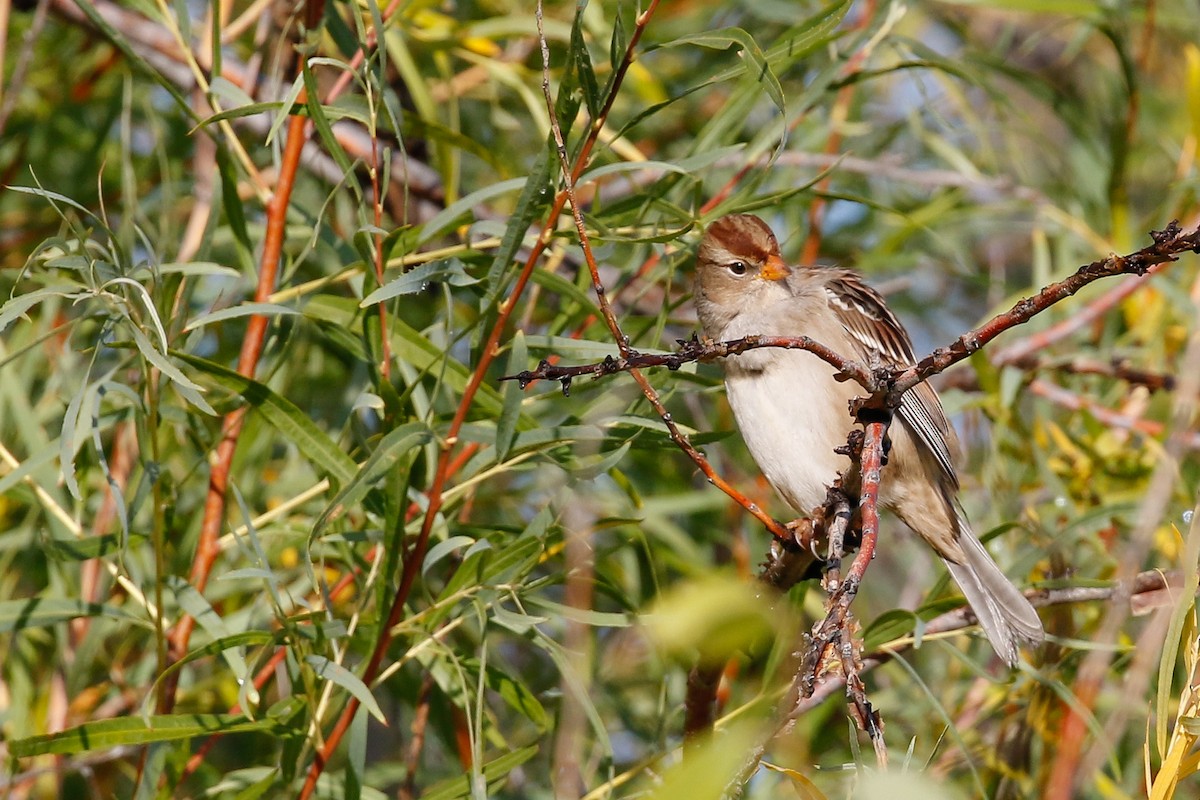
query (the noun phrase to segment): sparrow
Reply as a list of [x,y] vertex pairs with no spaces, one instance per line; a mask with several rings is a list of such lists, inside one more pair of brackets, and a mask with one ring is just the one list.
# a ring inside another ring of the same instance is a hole
[[[851,270],[786,264],[769,225],[753,215],[735,214],[716,219],[705,231],[698,251],[693,298],[705,336],[716,341],[733,340],[752,335],[807,336],[862,364],[906,366],[916,363],[910,337],[880,295]],[[1037,643],[1043,639],[1043,625],[1031,604],[1000,570],[971,529],[957,498],[959,484],[952,457],[957,442],[935,390],[924,381],[904,394],[889,431],[891,445],[881,477],[879,501],[925,541],[944,560],[997,654],[1010,666],[1017,664],[1019,642]],[[848,404],[864,392],[853,380],[839,380],[836,369],[808,351],[761,348],[723,359],[727,397],[742,436],[757,465],[778,494],[798,514],[807,515],[823,503],[828,487],[853,465],[848,456],[837,453],[855,424]]]

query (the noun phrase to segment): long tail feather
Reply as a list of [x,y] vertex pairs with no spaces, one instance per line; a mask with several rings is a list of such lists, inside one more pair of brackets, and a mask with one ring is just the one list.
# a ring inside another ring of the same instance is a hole
[[960,535],[959,542],[966,559],[960,564],[946,562],[950,572],[963,592],[987,637],[1000,657],[1012,667],[1017,663],[1019,642],[1023,641],[1035,644],[1041,642],[1044,637],[1044,629],[1036,611],[1025,597],[1006,577],[971,530],[965,518],[959,514]]

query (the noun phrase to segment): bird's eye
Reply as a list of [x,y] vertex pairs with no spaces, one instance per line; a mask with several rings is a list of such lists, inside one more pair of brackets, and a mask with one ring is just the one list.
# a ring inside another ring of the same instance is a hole
[[734,261],[728,264],[728,268],[734,275],[743,275],[747,272],[748,268],[745,262],[741,261]]

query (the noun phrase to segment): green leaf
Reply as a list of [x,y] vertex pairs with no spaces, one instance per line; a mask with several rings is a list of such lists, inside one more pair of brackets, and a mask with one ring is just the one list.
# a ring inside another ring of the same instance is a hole
[[[168,576],[167,585],[174,591],[177,601],[182,609],[197,621],[207,634],[215,640],[229,639],[230,633],[224,621],[195,587],[179,576]],[[229,666],[238,685],[249,685],[248,696],[251,702],[257,704],[259,695],[248,682],[250,678],[247,666],[239,647],[225,647],[219,652]]]
[[588,609],[576,608],[552,601],[540,596],[531,596],[526,598],[526,602],[534,606],[552,611],[555,616],[596,627],[617,628],[624,628],[634,624],[635,620],[634,615],[623,613],[601,612]]
[[[500,417],[497,422],[495,443],[496,459],[499,462],[504,460],[514,440],[526,387],[519,381],[511,380],[505,384],[503,405]],[[505,374],[512,376],[526,369],[528,357],[523,330],[518,330],[513,337]]]
[[129,325],[135,345],[145,358],[153,364],[164,376],[171,380],[177,390],[191,405],[212,416],[217,416],[216,412],[201,396],[201,387],[185,376],[180,369],[171,362],[169,356],[157,350],[137,325]]
[[319,677],[332,682],[346,690],[357,699],[366,710],[381,723],[386,724],[386,719],[380,707],[365,683],[357,676],[344,667],[328,659],[318,655],[309,655],[304,659],[314,670]]
[[[498,784],[503,781],[512,770],[524,763],[537,754],[539,747],[529,746],[505,753],[482,766],[482,774],[489,785]],[[470,775],[464,775],[438,782],[421,793],[422,800],[456,800],[468,797],[472,795]]]
[[488,687],[499,694],[509,706],[543,730],[547,730],[549,719],[544,708],[530,689],[504,672],[489,665],[485,670],[485,676]]
[[515,209],[509,220],[500,246],[497,250],[488,271],[487,284],[487,295],[482,304],[482,308],[490,308],[498,299],[506,284],[502,277],[509,270],[531,224],[538,213],[551,199],[551,175],[556,159],[551,157],[552,151],[548,145],[539,155],[528,177],[525,181]]
[[381,286],[372,292],[360,302],[360,307],[366,307],[386,301],[398,296],[420,292],[431,282],[445,282],[452,286],[459,287],[477,284],[481,279],[473,277],[466,273],[463,263],[460,259],[451,258],[424,264]]
[[441,234],[464,216],[472,213],[474,208],[501,195],[510,193],[520,189],[528,183],[526,179],[517,178],[494,183],[470,193],[459,200],[449,205],[421,227],[421,232],[416,245],[422,245]]
[[863,636],[865,652],[873,652],[884,644],[899,638],[912,634],[919,620],[918,616],[912,612],[905,609],[893,609],[880,615],[871,622]]
[[663,48],[691,44],[714,49],[725,49],[731,46],[738,46],[746,63],[745,68],[748,75],[762,84],[766,92],[781,114],[786,116],[786,103],[782,86],[770,66],[766,56],[752,36],[744,29],[732,27],[684,36],[664,44]]
[[405,456],[413,450],[432,440],[433,432],[422,422],[413,422],[401,426],[390,432],[382,439],[362,466],[330,502],[314,524],[313,535],[317,536],[322,528],[345,512],[347,508],[354,505]]
[[598,118],[602,110],[603,100],[600,91],[583,31],[585,5],[578,5],[572,25],[568,57],[579,79],[579,83],[589,115],[593,119]]
[[44,288],[13,296],[0,307],[0,333],[32,308],[45,300],[56,297],[74,299],[87,296],[83,293],[72,292],[56,288]]
[[[52,558],[62,561],[83,561],[110,556],[120,552],[122,545],[122,535],[117,533],[79,538],[58,538],[48,537],[43,542],[45,552]],[[141,543],[147,541],[147,535],[139,533],[130,533],[128,544]]]
[[183,330],[188,332],[216,322],[249,316],[267,316],[297,315],[301,313],[296,309],[270,303],[261,303],[247,302],[202,315],[190,321]]
[[537,564],[543,548],[541,536],[554,516],[548,508],[543,508],[517,540],[500,549],[492,548],[482,549],[467,556],[439,595],[439,602],[470,586],[480,586],[517,580],[523,577]]
[[125,717],[85,723],[61,732],[30,737],[12,741],[8,744],[10,755],[21,758],[50,754],[57,755],[99,751],[121,746],[149,744],[155,742],[175,741],[203,736],[257,732],[283,736],[295,733],[291,727],[269,717],[255,721],[241,715],[229,714],[180,714],[176,715],[156,715],[146,719],[139,717]]
[[107,617],[127,622],[134,622],[149,627],[150,623],[116,606],[62,598],[33,598],[0,602],[0,634],[33,628],[46,627],[81,617]]
[[192,365],[217,384],[240,395],[273,427],[298,449],[320,473],[327,474],[336,485],[345,485],[358,472],[358,467],[352,459],[344,453],[330,437],[313,423],[309,417],[291,402],[275,393],[263,384],[244,377],[232,370],[196,356],[172,351],[176,357]]
[[[319,100],[323,95],[310,66],[309,59],[305,59],[302,75],[305,88],[306,107],[325,151],[331,155],[344,175],[351,174],[354,164],[334,134],[324,107]],[[313,61],[322,61],[326,63],[339,63],[329,59],[310,59]],[[348,70],[348,64],[341,67]]]

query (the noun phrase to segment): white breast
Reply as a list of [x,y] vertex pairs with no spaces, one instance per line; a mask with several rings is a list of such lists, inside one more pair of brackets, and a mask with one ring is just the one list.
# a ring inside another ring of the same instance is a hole
[[746,445],[764,475],[780,495],[798,513],[805,514],[823,501],[828,487],[849,463],[849,458],[834,453],[834,448],[844,445],[853,424],[847,406],[857,384],[835,382],[830,366],[808,353],[800,351],[760,350],[754,358],[734,357],[726,360],[726,383],[728,399]]

